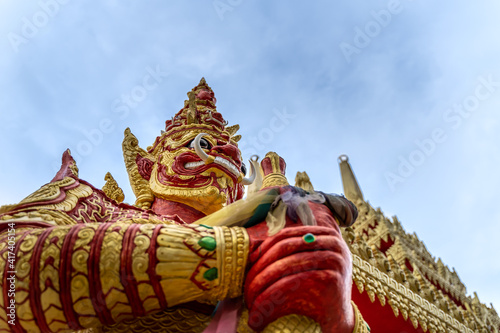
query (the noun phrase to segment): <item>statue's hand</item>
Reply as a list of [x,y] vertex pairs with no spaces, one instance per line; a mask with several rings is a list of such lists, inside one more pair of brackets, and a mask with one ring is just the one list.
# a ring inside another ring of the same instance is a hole
[[313,207],[319,226],[304,226],[288,221],[285,228],[275,235],[268,238],[266,224],[262,223],[248,229],[251,243],[251,250],[249,260],[251,267],[245,282],[245,298],[249,311],[249,326],[258,332],[278,318],[291,314],[305,315],[317,321],[321,326],[323,332],[351,333],[354,326],[354,317],[350,301],[352,268],[350,252],[341,235],[340,230],[334,219],[323,208]]

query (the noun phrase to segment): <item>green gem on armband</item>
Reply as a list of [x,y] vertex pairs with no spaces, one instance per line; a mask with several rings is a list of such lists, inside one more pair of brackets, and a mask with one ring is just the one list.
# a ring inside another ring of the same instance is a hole
[[205,279],[208,281],[213,281],[213,280],[217,279],[218,275],[218,269],[214,267],[206,271],[203,275],[204,279]]
[[212,228],[214,227],[210,226],[204,224],[200,224],[200,226],[202,226],[208,229],[214,229]]
[[207,236],[202,238],[198,241],[198,245],[202,247],[204,249],[208,251],[214,251],[216,248],[216,242],[215,238]]

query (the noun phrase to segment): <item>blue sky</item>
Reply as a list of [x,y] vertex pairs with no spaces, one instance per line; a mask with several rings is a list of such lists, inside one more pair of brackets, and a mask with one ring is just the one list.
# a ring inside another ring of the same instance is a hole
[[496,256],[500,251],[500,212],[498,208],[500,123],[498,113],[500,102],[500,50],[498,13],[500,5],[497,1],[430,0],[350,1],[270,1],[232,0],[210,1],[103,1],[91,3],[66,0],[47,0],[27,2],[1,0],[0,11],[0,205],[17,202],[51,179],[59,167],[61,152],[70,147],[79,165],[80,177],[101,188],[107,170],[112,173],[126,193],[126,202],[134,202],[120,152],[124,129],[129,126],[144,148],[152,143],[168,119],[181,108],[188,92],[203,75],[216,93],[218,109],[231,124],[240,123],[244,156],[276,151],[287,160],[289,179],[293,180],[297,171],[308,171],[315,188],[329,192],[342,192],[336,157],[347,153],[367,200],[388,216],[397,215],[408,232],[416,232],[433,254],[455,269],[471,293],[476,290],[483,304],[492,302],[500,311],[500,262]]

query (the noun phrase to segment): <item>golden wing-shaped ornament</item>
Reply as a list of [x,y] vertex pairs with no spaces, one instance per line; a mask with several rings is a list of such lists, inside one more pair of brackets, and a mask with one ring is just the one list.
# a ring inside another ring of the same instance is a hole
[[124,135],[125,135],[122,145],[124,160],[132,189],[136,197],[135,206],[145,209],[149,209],[154,199],[153,193],[150,189],[148,180],[144,179],[139,172],[137,162],[137,158],[138,156],[152,160],[154,159],[143,149],[139,147],[138,139],[131,133],[130,128],[126,128]]
[[90,186],[81,183],[75,179],[70,177],[66,177],[61,180],[53,181],[44,185],[39,189],[15,205],[4,206],[0,208],[0,221],[19,222],[23,221],[28,222],[44,222],[53,225],[67,225],[76,224],[77,220],[68,216],[68,213],[76,207],[79,201],[88,198],[93,194],[93,190]]

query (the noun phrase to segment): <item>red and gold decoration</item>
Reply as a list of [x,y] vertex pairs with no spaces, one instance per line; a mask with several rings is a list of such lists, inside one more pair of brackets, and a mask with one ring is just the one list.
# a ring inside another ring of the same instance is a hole
[[[391,222],[365,202],[346,158],[340,161],[347,198],[314,190],[307,174],[299,173],[296,186],[290,186],[285,175],[286,163],[277,153],[269,152],[258,165],[256,157],[252,157],[246,170],[238,144],[238,125],[230,125],[217,110],[213,91],[203,79],[189,92],[183,108],[167,121],[161,133],[147,149],[141,148],[136,137],[126,128],[122,147],[125,164],[135,198],[134,205],[124,203],[123,192],[109,172],[105,177],[106,183],[101,190],[79,178],[77,166],[69,151],[64,152],[61,169],[51,181],[17,204],[0,206],[0,332],[184,332],[191,333],[272,332],[323,333],[412,332],[498,332],[500,320],[493,309],[465,296],[465,288],[456,275],[440,263],[435,263],[419,241],[405,233],[397,220]],[[243,197],[246,184],[251,192]],[[360,222],[353,225],[358,215],[360,210]]]

